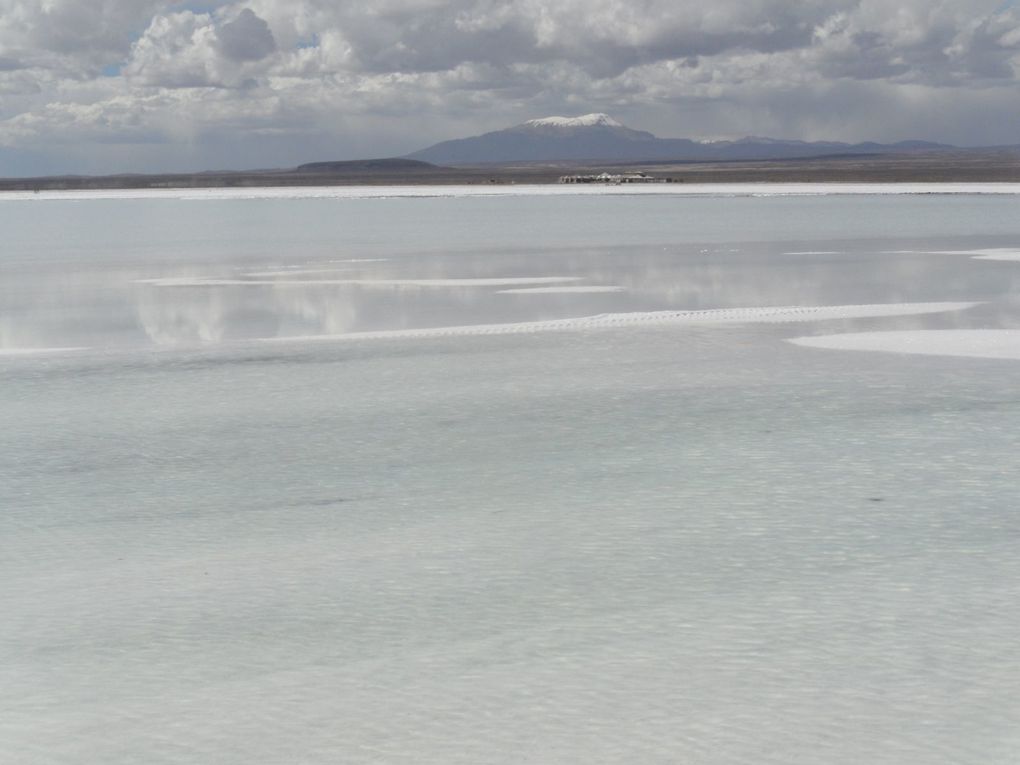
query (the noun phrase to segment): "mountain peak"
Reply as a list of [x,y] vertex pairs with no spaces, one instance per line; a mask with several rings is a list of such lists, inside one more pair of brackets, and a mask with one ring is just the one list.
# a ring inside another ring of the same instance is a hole
[[946,149],[951,147],[910,143],[893,145],[790,141],[758,137],[698,142],[683,138],[661,139],[650,133],[626,127],[604,113],[592,113],[573,117],[552,116],[530,120],[516,126],[471,137],[445,141],[411,154],[408,158],[443,165],[560,161],[601,162],[654,162],[762,160],[814,157],[835,154],[867,154]]
[[534,127],[592,127],[596,126],[623,127],[620,123],[604,113],[592,113],[576,117],[569,117],[553,116],[529,120],[522,124],[525,126]]

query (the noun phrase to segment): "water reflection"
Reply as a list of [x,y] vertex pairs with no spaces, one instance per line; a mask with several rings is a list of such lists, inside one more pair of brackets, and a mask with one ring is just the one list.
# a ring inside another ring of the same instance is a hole
[[[18,281],[6,283],[0,326],[0,346],[7,348],[66,346],[119,347],[144,346],[169,347],[205,346],[245,339],[344,334],[354,332],[556,320],[605,313],[799,305],[832,305],[973,300],[991,301],[1001,326],[1015,326],[1017,313],[1011,299],[1019,274],[1014,264],[978,262],[962,255],[882,252],[882,248],[790,251],[762,242],[738,247],[596,248],[465,255],[424,254],[390,259],[334,261],[306,260],[268,268],[210,263],[153,272],[92,263],[73,269],[21,273]],[[933,318],[914,318],[926,327]]]
[[[1009,261],[1020,235],[1003,234],[1002,200],[729,200],[557,201],[555,207],[525,197],[515,200],[424,200],[393,206],[379,202],[326,210],[320,203],[268,202],[218,206],[120,202],[92,203],[93,207],[29,206],[37,222],[9,219],[9,248],[0,258],[0,348],[78,347],[121,348],[212,346],[240,340],[567,319],[609,313],[738,308],[958,301],[987,301],[980,314],[910,319],[921,324],[974,321],[976,315],[993,327],[1015,327],[1020,265]],[[953,226],[996,235],[944,236],[932,232],[930,207],[951,207]],[[858,216],[853,224],[843,219],[850,207]],[[738,240],[750,231],[765,239]],[[1000,260],[974,260],[991,253]]]

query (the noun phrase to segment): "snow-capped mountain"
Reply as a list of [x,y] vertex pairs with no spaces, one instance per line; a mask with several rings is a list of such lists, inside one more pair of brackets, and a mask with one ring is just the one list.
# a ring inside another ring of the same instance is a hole
[[564,128],[601,126],[618,127],[624,126],[604,113],[593,113],[576,117],[564,117],[556,116],[527,120],[522,126],[537,127],[551,127]]
[[944,145],[915,141],[892,144],[789,141],[769,138],[751,137],[735,140],[701,142],[684,139],[661,139],[648,132],[630,129],[603,112],[574,117],[551,116],[529,120],[517,126],[472,137],[442,142],[409,155],[408,158],[444,165],[471,165],[475,164],[540,161],[663,161],[781,159],[841,154],[869,154],[953,148]]

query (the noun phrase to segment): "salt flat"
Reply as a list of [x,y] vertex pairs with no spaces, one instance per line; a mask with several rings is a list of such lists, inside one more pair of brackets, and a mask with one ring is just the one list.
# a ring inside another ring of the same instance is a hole
[[16,763],[134,765],[138,763],[669,763],[1013,765],[1020,759],[1020,559],[1016,556],[1017,338],[1015,267],[931,252],[1010,250],[1020,239],[1015,193],[716,196],[596,193],[539,196],[514,188],[509,196],[358,196],[311,198],[54,198],[0,202],[0,761]]

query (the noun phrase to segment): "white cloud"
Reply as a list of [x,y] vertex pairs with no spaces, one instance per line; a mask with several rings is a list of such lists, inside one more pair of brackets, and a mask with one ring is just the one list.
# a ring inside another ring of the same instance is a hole
[[133,44],[129,58],[121,72],[134,84],[172,88],[249,86],[255,79],[268,73],[270,62],[266,60],[276,49],[275,40],[266,22],[249,9],[244,7],[234,18],[227,19],[207,13],[198,14],[188,11],[156,16],[139,39]]

